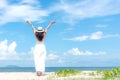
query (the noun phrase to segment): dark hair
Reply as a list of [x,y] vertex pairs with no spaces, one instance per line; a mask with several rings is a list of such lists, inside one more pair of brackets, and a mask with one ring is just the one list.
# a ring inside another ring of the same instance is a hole
[[35,34],[36,38],[40,41],[42,41],[44,37],[44,32],[35,32]]

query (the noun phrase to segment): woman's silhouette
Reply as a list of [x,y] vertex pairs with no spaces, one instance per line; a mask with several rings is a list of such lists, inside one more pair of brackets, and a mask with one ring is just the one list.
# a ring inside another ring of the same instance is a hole
[[31,26],[34,32],[36,39],[36,44],[34,50],[34,60],[35,64],[36,74],[37,76],[41,76],[45,70],[45,63],[46,53],[46,49],[44,44],[44,40],[48,31],[48,30],[52,25],[56,23],[55,21],[51,21],[49,25],[48,25],[44,31],[42,28],[43,27],[38,27],[37,31],[32,24],[32,22],[28,20],[26,22]]

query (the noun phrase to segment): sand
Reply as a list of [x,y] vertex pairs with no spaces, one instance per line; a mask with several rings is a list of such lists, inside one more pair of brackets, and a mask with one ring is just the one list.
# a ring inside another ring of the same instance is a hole
[[53,77],[54,72],[46,72],[41,76],[40,77],[36,76],[35,72],[0,72],[0,80],[69,80],[73,78],[78,78],[76,79],[85,78],[86,80],[90,78],[92,79],[97,78],[101,78],[101,75],[95,75],[93,76],[89,74],[96,71],[81,71],[83,72],[79,74],[66,77],[57,77],[54,75]]
[[47,72],[45,73],[41,76],[40,77],[36,76],[36,74],[32,72],[1,72],[0,75],[0,80],[46,80],[48,76],[49,77],[52,73],[53,72]]

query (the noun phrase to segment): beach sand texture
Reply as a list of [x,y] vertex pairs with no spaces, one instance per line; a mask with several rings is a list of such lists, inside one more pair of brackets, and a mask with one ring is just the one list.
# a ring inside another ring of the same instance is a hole
[[47,72],[45,73],[41,76],[40,77],[36,76],[37,75],[33,72],[1,72],[0,75],[0,80],[46,80],[48,76],[49,76],[53,73],[51,72]]
[[92,79],[97,78],[101,78],[101,75],[94,76],[88,75],[93,72],[92,71],[84,71],[80,74],[74,75],[73,76],[63,77],[57,77],[54,75],[53,77],[54,72],[46,72],[41,76],[40,77],[36,76],[35,72],[1,72],[0,75],[0,80],[69,80],[73,78],[77,78],[78,79],[83,78],[87,79],[91,78]]

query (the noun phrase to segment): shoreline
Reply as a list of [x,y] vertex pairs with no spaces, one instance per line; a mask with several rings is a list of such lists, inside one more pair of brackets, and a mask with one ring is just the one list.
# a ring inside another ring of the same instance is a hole
[[[45,67],[45,72],[55,72],[61,70],[70,69],[77,70],[86,71],[90,71],[103,70],[115,68],[117,67]],[[35,67],[0,67],[0,72],[35,72]]]

